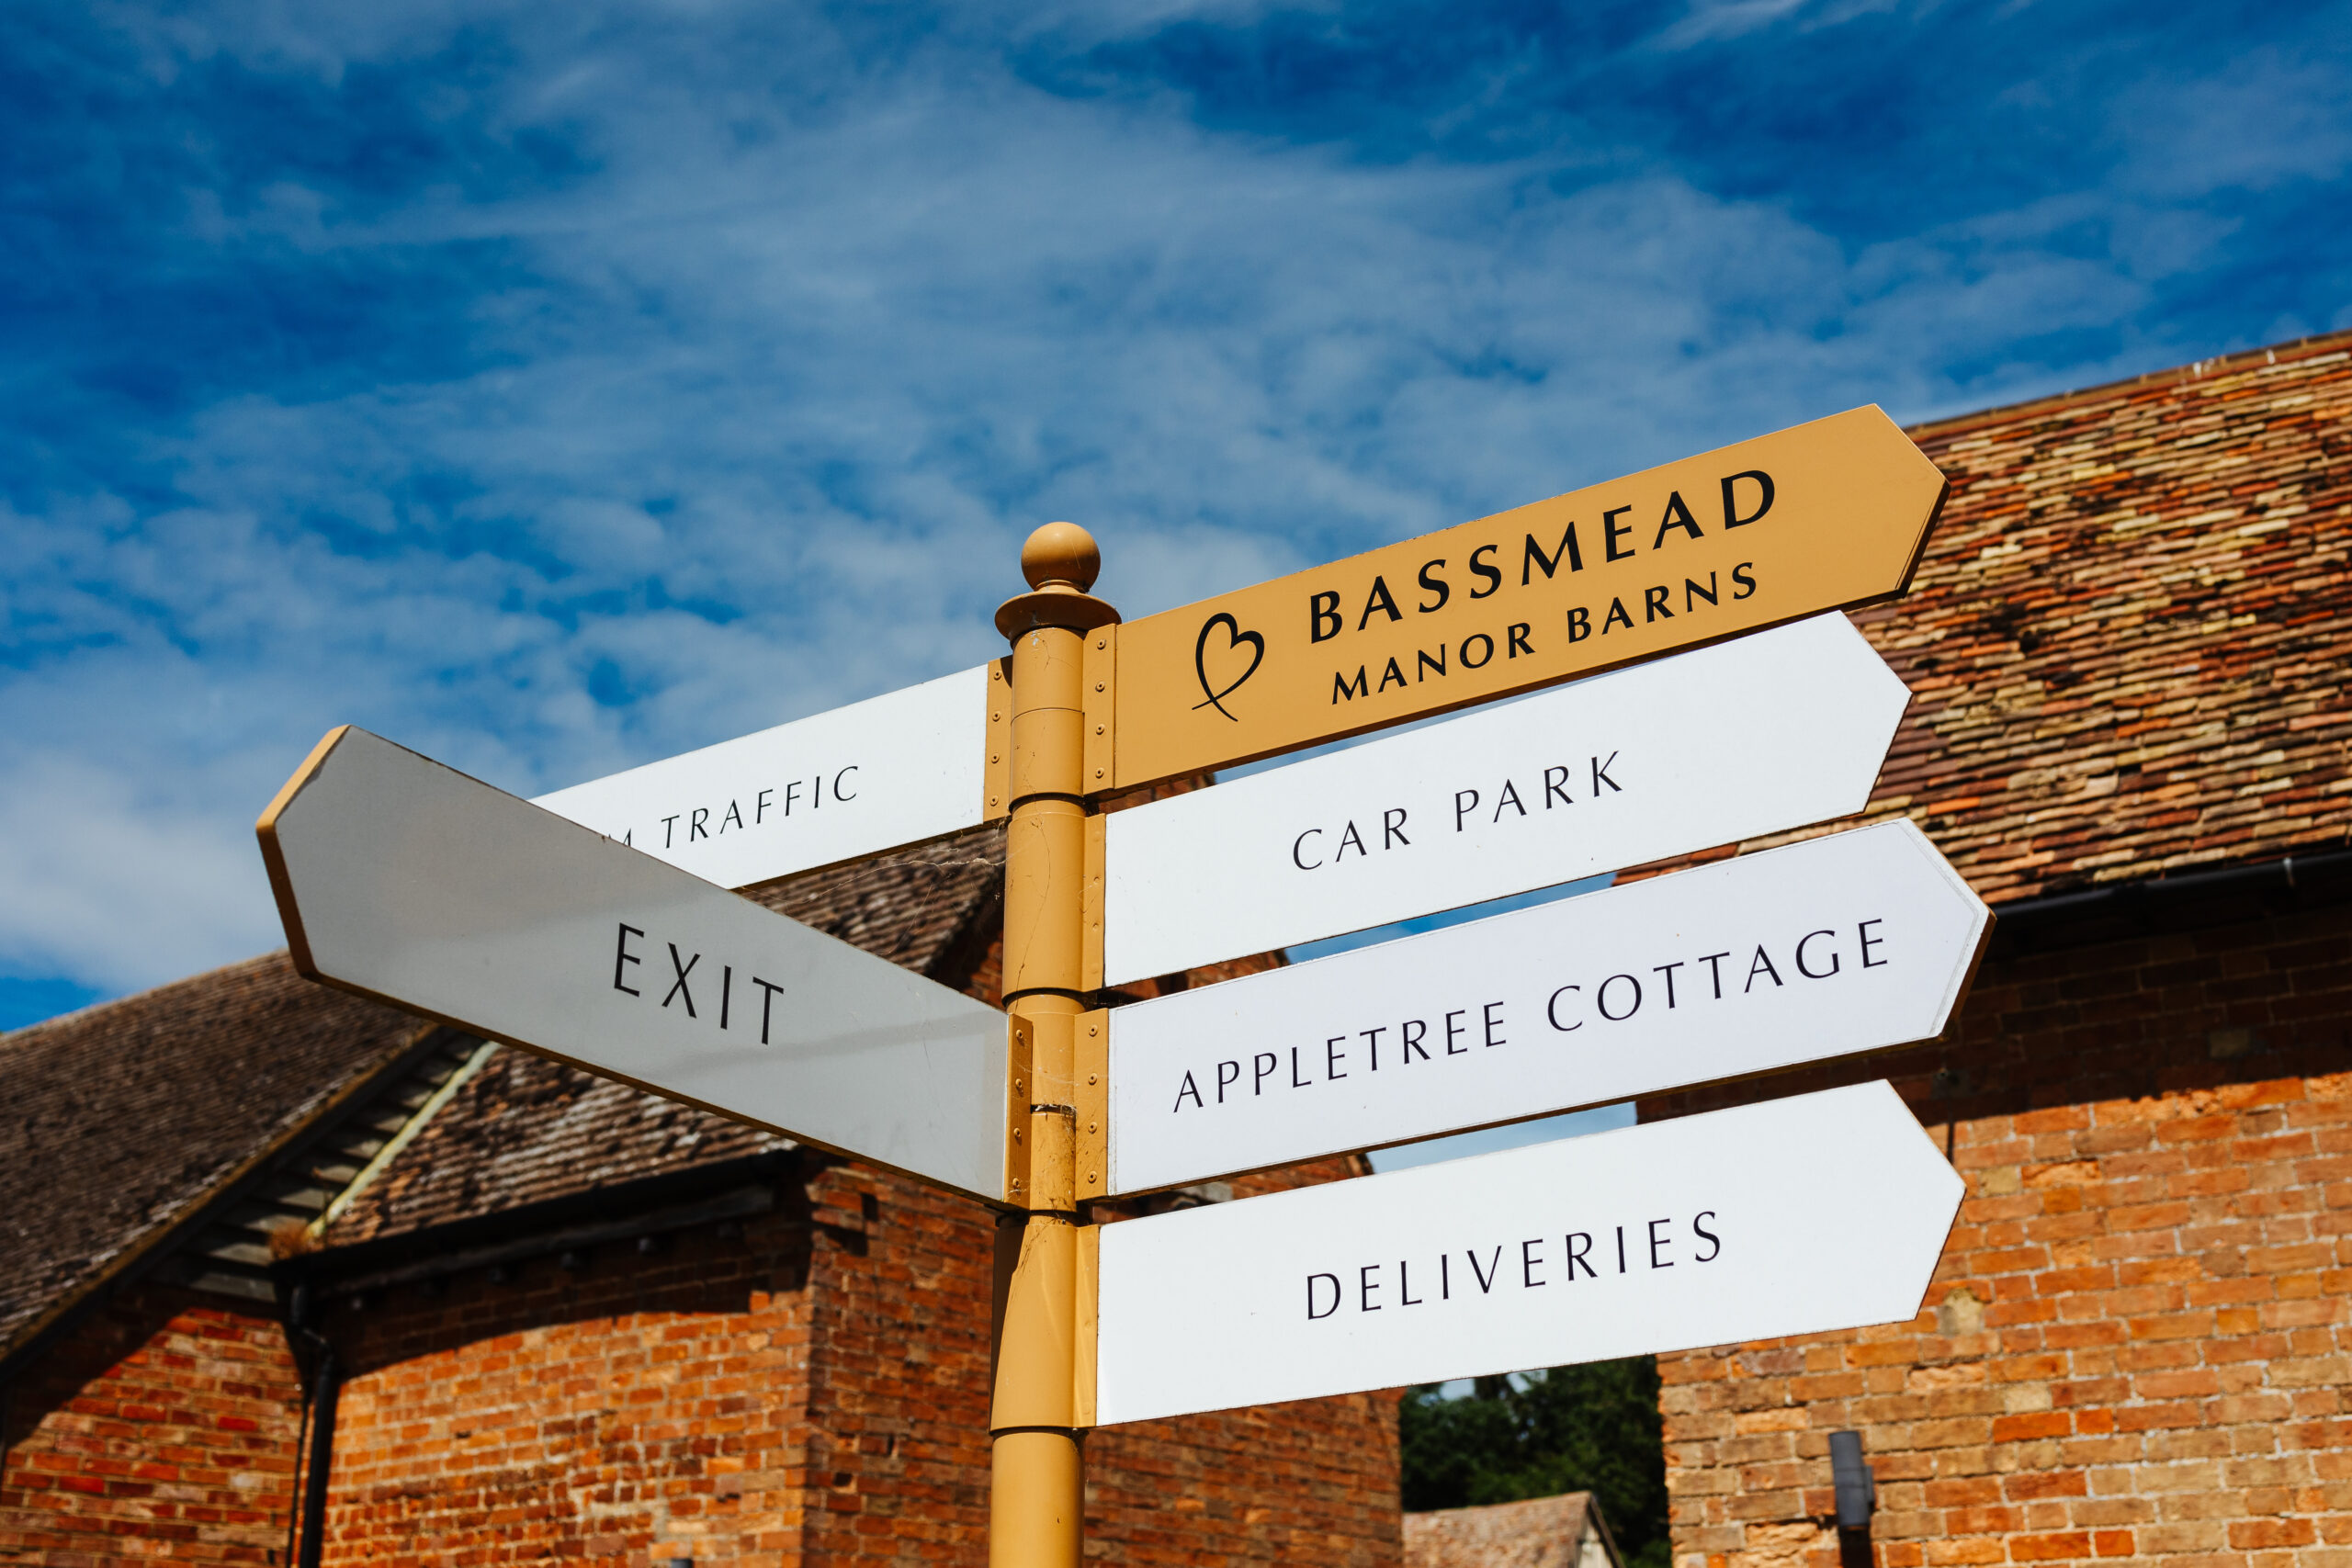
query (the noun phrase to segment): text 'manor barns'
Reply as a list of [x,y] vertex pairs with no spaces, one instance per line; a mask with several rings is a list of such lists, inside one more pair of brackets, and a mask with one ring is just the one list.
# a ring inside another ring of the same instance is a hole
[[1124,788],[1385,726],[1902,592],[1947,489],[1942,476],[1881,411],[1866,407],[1498,514],[1117,627],[1112,784]]

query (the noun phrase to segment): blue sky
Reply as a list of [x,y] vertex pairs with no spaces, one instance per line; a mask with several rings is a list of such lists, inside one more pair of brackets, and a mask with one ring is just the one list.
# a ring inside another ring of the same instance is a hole
[[979,661],[1026,529],[1068,515],[1104,542],[1103,592],[1135,615],[1866,400],[1916,420],[2351,324],[2352,8],[2339,5],[1927,4],[1759,0],[1648,6],[1177,5],[902,7],[401,0],[329,8],[254,3],[0,6],[0,486],[7,605],[0,703],[0,1021],[16,1022],[277,945],[250,821],[318,733],[354,720],[520,792],[557,786]]

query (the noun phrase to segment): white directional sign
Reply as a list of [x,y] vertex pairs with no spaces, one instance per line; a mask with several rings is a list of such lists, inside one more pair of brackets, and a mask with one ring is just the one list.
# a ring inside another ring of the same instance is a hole
[[1964,1187],[1892,1089],[1882,1082],[1107,1225],[1100,1230],[1096,1420],[1101,1425],[1903,1320],[1918,1311]]
[[304,975],[991,1201],[1001,1197],[1007,1045],[1005,1016],[993,1009],[362,730],[330,734],[259,822],[264,853],[297,965]]
[[1939,1033],[1964,990],[1991,921],[1985,907],[1914,825],[1900,819],[1124,1007],[1110,1012],[1109,1192],[1147,1190],[1913,1042]]
[[1116,984],[1442,910],[1849,814],[1862,808],[1909,697],[1905,686],[1842,615],[1830,615],[1610,675],[1301,763],[1113,814],[1106,818],[1105,982]]
[[976,827],[984,818],[988,671],[983,666],[540,796],[534,803],[725,887],[741,887]]

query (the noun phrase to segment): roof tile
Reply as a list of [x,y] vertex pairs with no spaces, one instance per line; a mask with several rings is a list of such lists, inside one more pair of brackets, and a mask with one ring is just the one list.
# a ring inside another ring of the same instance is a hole
[[419,1038],[427,1025],[399,1010],[309,983],[279,952],[0,1036],[0,1075],[7,1103],[0,1122],[0,1345],[12,1345],[37,1326],[53,1304],[78,1295],[164,1232],[258,1155]]
[[[2352,832],[2352,706],[2344,694],[2352,655],[2352,356],[2347,334],[1917,428],[1912,435],[1952,480],[1952,492],[1906,598],[1852,616],[1916,694],[1864,818],[1913,817],[1988,901],[2002,902],[2345,840]],[[1825,830],[1818,828],[1751,841],[1758,849]]]

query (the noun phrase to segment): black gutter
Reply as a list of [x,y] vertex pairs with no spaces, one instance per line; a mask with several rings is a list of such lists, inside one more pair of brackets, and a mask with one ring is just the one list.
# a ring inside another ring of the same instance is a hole
[[2179,931],[2332,906],[2352,898],[2352,850],[2323,845],[2318,851],[2253,863],[2130,880],[1995,906],[1994,955],[2033,953],[2157,933]]
[[773,1211],[778,1187],[797,1179],[802,1150],[787,1147],[668,1172],[369,1240],[277,1259],[270,1267],[283,1297],[291,1288],[345,1296],[478,1268]]

